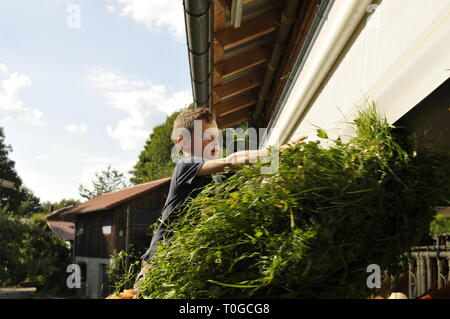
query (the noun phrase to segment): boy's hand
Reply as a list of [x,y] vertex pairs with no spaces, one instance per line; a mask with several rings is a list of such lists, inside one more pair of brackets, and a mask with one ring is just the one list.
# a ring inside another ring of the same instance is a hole
[[309,137],[305,135],[304,135],[295,139],[291,142],[287,142],[289,143],[283,145],[280,147],[280,151],[282,151],[290,147],[295,145],[304,140]]
[[[258,157],[263,156],[267,156],[269,148],[261,150],[249,150],[239,151],[229,155],[225,158],[219,159],[209,160],[205,162],[197,174],[198,175],[209,175],[217,173],[223,171],[226,166],[230,166],[254,163]],[[280,152],[306,139],[309,136],[302,136],[297,138],[291,142],[280,147]]]

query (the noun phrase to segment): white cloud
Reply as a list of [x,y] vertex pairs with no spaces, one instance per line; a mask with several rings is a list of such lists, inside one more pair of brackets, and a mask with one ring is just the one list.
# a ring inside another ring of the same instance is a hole
[[115,7],[114,7],[111,5],[107,5],[107,11],[112,12],[110,13],[115,13],[116,11]]
[[74,124],[69,124],[63,127],[68,132],[74,134],[82,134],[87,133],[88,129],[88,126],[85,124],[78,124],[80,125]]
[[107,126],[107,131],[110,137],[117,139],[124,150],[131,150],[142,146],[149,135],[154,126],[160,124],[165,120],[166,116],[170,115],[175,111],[186,106],[192,102],[192,97],[189,89],[174,92],[166,87],[165,85],[155,84],[135,78],[134,76],[126,76],[115,70],[96,69],[90,74],[89,78],[94,87],[102,90],[105,94],[108,104],[129,114],[122,120],[121,120],[114,126]]
[[185,37],[185,28],[183,10],[182,0],[116,0],[116,4],[119,8],[109,5],[107,6],[107,10],[111,12],[118,12],[120,16],[131,17],[135,22],[144,24],[151,31],[166,29],[178,40],[183,40]]
[[4,64],[0,63],[0,74],[7,74],[9,73],[8,70],[7,66]]
[[46,154],[40,154],[36,156],[36,159],[41,160],[46,160],[48,159],[48,155]]
[[128,173],[133,167],[135,165],[135,161],[128,161],[116,158],[92,158],[87,161],[95,164],[91,165],[86,165],[83,169],[80,178],[79,183],[89,188],[91,187],[92,182],[95,178],[95,174],[100,172],[106,170],[110,164],[113,169],[115,169],[121,173],[124,173],[125,179],[129,180],[130,176]]
[[4,120],[16,119],[36,125],[40,125],[44,124],[42,117],[42,112],[36,109],[24,106],[23,102],[20,100],[19,96],[22,91],[32,85],[32,81],[27,75],[14,72],[10,72],[5,64],[0,63],[0,118]]
[[135,79],[135,77],[131,76],[124,77],[118,70],[107,70],[99,68],[91,72],[89,78],[94,87],[99,88],[104,90],[113,91],[115,90],[120,91],[129,90],[139,88],[143,88],[146,86],[146,82],[139,80]]
[[[96,173],[107,169],[108,165],[124,174],[128,181],[131,175],[127,173],[132,169],[136,162],[133,156],[127,156],[133,159],[128,159],[100,154],[77,149],[69,145],[59,144],[49,144],[50,160],[59,159],[51,168],[52,176],[55,175],[54,180],[45,187],[46,192],[42,195],[47,199],[57,200],[72,197],[81,199],[78,193],[78,186],[81,184],[89,188],[91,188]],[[39,185],[47,182],[47,180],[42,180],[42,173],[40,184],[38,180],[33,179],[33,189],[39,189]],[[70,171],[67,170],[67,166],[71,167]]]

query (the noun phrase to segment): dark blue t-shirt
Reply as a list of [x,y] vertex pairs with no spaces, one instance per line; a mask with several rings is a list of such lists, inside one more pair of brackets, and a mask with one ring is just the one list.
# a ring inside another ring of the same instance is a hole
[[185,201],[188,196],[195,197],[200,191],[198,188],[205,186],[213,180],[210,175],[197,176],[198,171],[200,170],[206,160],[205,158],[193,156],[183,156],[175,166],[171,180],[168,196],[162,211],[161,221],[158,221],[159,225],[153,235],[150,246],[146,253],[140,258],[145,259],[150,259],[156,251],[157,243],[159,241],[167,238],[166,225],[169,224],[169,215],[171,223],[176,217],[172,213],[178,205]]

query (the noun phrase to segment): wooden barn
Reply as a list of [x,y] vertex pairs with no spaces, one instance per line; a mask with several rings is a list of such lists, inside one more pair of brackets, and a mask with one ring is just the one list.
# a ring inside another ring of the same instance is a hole
[[74,263],[80,265],[82,274],[82,286],[81,293],[88,298],[101,298],[108,294],[108,288],[105,267],[109,264],[111,255],[116,251],[124,250],[129,252],[131,238],[149,233],[150,226],[159,218],[167,196],[170,184],[170,178],[162,179],[138,185],[117,191],[104,194],[64,211],[60,216],[66,220],[72,220],[75,225],[74,252]]

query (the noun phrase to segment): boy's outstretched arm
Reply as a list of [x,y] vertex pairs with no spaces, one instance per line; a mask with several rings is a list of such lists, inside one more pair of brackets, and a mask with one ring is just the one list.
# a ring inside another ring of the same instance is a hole
[[[258,157],[267,156],[268,154],[268,149],[261,150],[245,150],[236,152],[227,156],[227,157],[219,159],[209,160],[204,163],[202,167],[196,175],[209,175],[217,173],[222,171],[228,166],[235,166],[243,164],[248,164],[254,162]],[[308,136],[302,136],[287,144],[282,145],[280,148],[281,151],[306,139]]]

